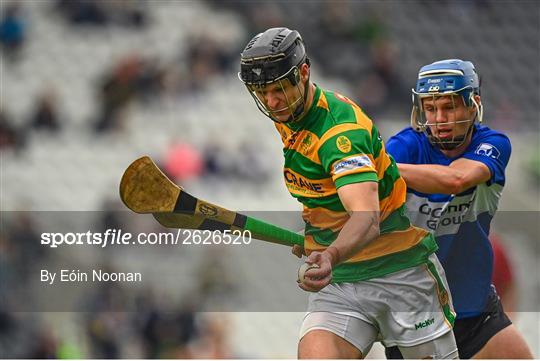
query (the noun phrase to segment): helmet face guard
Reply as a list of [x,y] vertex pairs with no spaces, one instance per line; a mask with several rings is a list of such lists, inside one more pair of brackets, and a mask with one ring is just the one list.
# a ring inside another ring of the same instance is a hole
[[[306,107],[308,90],[308,83],[307,81],[302,90],[298,67],[294,66],[286,75],[270,83],[264,85],[256,84],[251,85],[245,84],[250,94],[253,98],[257,106],[262,113],[271,119],[276,122],[288,122],[298,120],[303,114]],[[265,87],[277,85],[277,91],[281,92],[286,104],[283,108],[276,109],[269,108],[264,93]],[[290,114],[287,120],[283,121],[278,121],[278,116],[285,112]],[[296,88],[291,92],[286,89]]]
[[[415,89],[412,89],[412,96],[413,104],[411,116],[411,126],[417,131],[425,133],[431,144],[443,150],[452,150],[464,144],[473,129],[473,125],[477,119],[480,124],[483,117],[483,109],[481,104],[477,102],[474,96],[479,94],[480,90],[478,77],[471,63],[455,59],[437,62],[423,67],[420,71]],[[429,122],[425,109],[425,102],[431,100],[432,105],[440,97],[447,97],[451,98],[452,108],[448,113],[446,122]],[[465,106],[475,108],[475,116],[471,119],[459,119],[455,116],[457,108],[456,99],[457,95],[461,97]],[[452,129],[453,137],[440,137],[438,129]],[[454,134],[455,130],[460,124],[469,123],[464,134]]]
[[[309,80],[302,86],[299,67],[304,63],[309,64],[302,39],[297,31],[293,31],[286,28],[272,28],[254,37],[248,44],[242,53],[241,58],[240,71],[238,75],[255,101],[260,111],[275,122],[287,122],[299,120],[305,114],[308,92]],[[282,92],[286,105],[278,110],[270,108],[264,96],[264,91],[267,87],[277,85],[277,90]],[[285,112],[290,114],[287,120],[281,121],[276,117]]]

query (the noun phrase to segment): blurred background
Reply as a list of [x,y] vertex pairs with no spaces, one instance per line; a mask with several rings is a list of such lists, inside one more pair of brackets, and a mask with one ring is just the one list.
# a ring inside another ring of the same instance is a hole
[[[80,229],[134,227],[140,231],[156,229],[154,223],[126,216],[118,197],[118,182],[130,161],[148,153],[169,175],[194,195],[234,210],[282,213],[299,211],[301,206],[289,196],[281,178],[281,142],[272,122],[261,114],[237,78],[239,53],[250,38],[269,27],[284,26],[301,31],[312,63],[312,79],[322,87],[338,91],[357,102],[375,122],[385,139],[408,124],[412,89],[419,66],[445,58],[460,58],[473,61],[481,76],[486,125],[509,134],[513,147],[506,188],[493,227],[496,234],[499,290],[508,290],[506,304],[536,357],[540,357],[540,249],[537,238],[540,233],[540,5],[535,1],[294,1],[284,2],[96,0],[2,0],[0,7],[1,84],[0,91],[1,208],[0,251],[0,297],[7,300],[0,312],[0,358],[87,358],[294,358],[302,312],[195,312],[210,299],[224,301],[261,280],[250,276],[252,268],[268,269],[287,282],[260,287],[260,295],[269,299],[281,293],[299,292],[294,283],[299,262],[285,249],[263,245],[265,256],[240,263],[229,262],[212,249],[200,251],[197,257],[180,257],[177,252],[157,247],[144,248],[144,257],[129,257],[125,250],[105,254],[89,250],[52,250],[39,245],[39,233],[61,226],[31,215],[39,211],[58,212],[51,222],[75,222]],[[35,279],[40,265],[63,265],[68,259],[75,264],[98,260],[111,269],[146,269],[158,285],[160,274],[176,274],[178,286],[189,282],[191,287],[155,287],[155,295],[145,288],[127,290],[117,285],[93,290],[87,301],[94,307],[79,308],[79,312],[41,312],[5,306],[36,295]],[[136,312],[114,312],[127,292],[141,298]],[[302,227],[300,216],[292,220],[289,213],[287,226],[296,231]]]

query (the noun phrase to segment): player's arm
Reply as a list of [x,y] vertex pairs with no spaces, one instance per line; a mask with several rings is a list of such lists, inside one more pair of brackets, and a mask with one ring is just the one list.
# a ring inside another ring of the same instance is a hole
[[374,182],[363,182],[345,185],[338,189],[338,194],[342,203],[349,214],[350,218],[345,224],[337,238],[332,244],[331,248],[335,248],[339,257],[334,257],[333,261],[333,265],[338,264],[350,258],[361,249],[380,235],[379,224],[379,212],[378,183]]
[[406,182],[408,187],[417,191],[430,194],[434,193],[445,194],[458,194],[474,186],[488,181],[491,177],[491,172],[487,165],[479,161],[461,158],[454,161],[448,166],[424,164],[414,164],[398,163],[399,172]]
[[[299,286],[306,291],[318,291],[331,282],[331,271],[334,266],[349,259],[356,253],[380,235],[379,223],[379,213],[378,182],[365,182],[348,184],[338,188],[338,194],[342,203],[350,216],[349,220],[345,223],[336,240],[323,252],[313,252],[305,262],[318,264],[321,268],[309,270],[305,275],[310,276]],[[321,278],[317,280],[313,280],[313,278]]]

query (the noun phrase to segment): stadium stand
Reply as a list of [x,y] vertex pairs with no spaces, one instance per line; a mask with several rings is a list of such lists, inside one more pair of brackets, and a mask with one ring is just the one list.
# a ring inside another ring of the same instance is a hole
[[[352,95],[362,106],[366,97],[366,109],[387,136],[406,125],[410,107],[409,89],[420,64],[444,57],[461,57],[473,60],[482,71],[487,120],[494,126],[511,132],[516,149],[502,210],[537,212],[538,184],[527,179],[526,158],[538,141],[540,84],[540,13],[537,1],[401,1],[324,2],[159,2],[134,1],[134,8],[123,7],[122,1],[94,2],[112,7],[88,9],[84,0],[71,2],[84,7],[65,8],[67,1],[17,1],[25,27],[24,40],[15,58],[8,60],[2,51],[0,109],[25,140],[17,146],[1,144],[1,209],[6,226],[1,235],[0,291],[22,282],[16,262],[33,263],[28,270],[36,270],[40,262],[19,258],[27,249],[16,230],[13,211],[96,211],[125,210],[118,202],[118,183],[125,166],[145,153],[162,162],[172,144],[188,144],[202,154],[206,169],[199,178],[180,181],[191,193],[232,209],[247,211],[299,211],[299,206],[288,194],[281,180],[282,159],[266,155],[278,153],[281,145],[272,123],[260,114],[236,77],[238,53],[249,35],[268,26],[286,24],[302,31],[313,55],[314,77],[326,85]],[[224,350],[222,328],[212,314],[195,314],[183,302],[195,292],[217,312],[216,300],[236,300],[209,280],[207,289],[201,291],[202,275],[194,271],[209,254],[200,250],[187,257],[176,251],[155,247],[142,257],[134,251],[114,252],[106,256],[96,251],[47,252],[40,261],[58,265],[70,258],[88,265],[98,261],[118,269],[140,269],[157,285],[162,274],[174,274],[177,287],[136,290],[136,295],[148,295],[145,311],[138,319],[122,315],[106,318],[107,308],[75,313],[14,314],[0,309],[0,353],[10,358],[55,357],[206,357],[294,358],[302,307],[290,309],[297,312],[231,313],[226,315],[227,333]],[[275,268],[274,258],[290,258],[289,250],[262,245],[263,257],[241,258],[221,271],[241,280],[228,284],[228,288],[242,287],[269,300],[281,301],[284,294],[298,292],[294,277],[299,261],[292,258],[280,265],[274,277],[286,280],[271,287],[260,286],[260,273],[245,270]],[[522,281],[521,309],[536,313],[518,320],[536,356],[540,355],[538,304],[540,282],[517,269],[517,279]],[[59,127],[54,133],[30,127],[29,121],[42,94],[50,89],[55,95]],[[529,229],[509,233],[510,225],[500,233],[517,246],[513,255],[531,265],[540,255]],[[163,332],[179,326],[171,345],[156,344],[156,333]],[[32,282],[17,288],[17,295],[32,296]],[[104,114],[108,117],[106,131],[96,132],[96,125]],[[131,226],[146,230],[154,227],[148,219]],[[171,304],[159,305],[160,292],[166,292]],[[78,220],[82,228],[95,225],[95,219]],[[95,290],[96,299],[103,291],[122,294],[123,290]],[[120,330],[118,336],[105,343],[109,333]],[[287,224],[293,230],[302,228],[298,221]],[[176,317],[179,323],[171,325],[162,320]],[[113,86],[103,86],[108,78],[116,81]],[[204,339],[200,333],[215,335]]]

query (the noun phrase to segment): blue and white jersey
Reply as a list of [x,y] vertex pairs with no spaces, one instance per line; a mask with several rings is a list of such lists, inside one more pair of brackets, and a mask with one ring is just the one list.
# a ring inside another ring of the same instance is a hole
[[492,291],[491,283],[493,263],[493,255],[491,245],[488,238],[491,221],[497,209],[505,181],[505,170],[511,154],[511,145],[508,137],[485,126],[475,125],[471,143],[463,154],[455,158],[448,158],[438,149],[430,144],[426,136],[409,127],[390,138],[386,145],[387,151],[399,163],[448,165],[458,158],[464,158],[482,162],[490,169],[491,177],[489,181],[471,188],[460,194],[455,195],[435,194],[424,194],[408,188],[406,204],[409,216],[414,225],[432,231],[435,235],[439,248],[437,254],[445,270],[451,291],[454,306],[459,318],[469,317],[477,315],[482,311],[489,295]]

